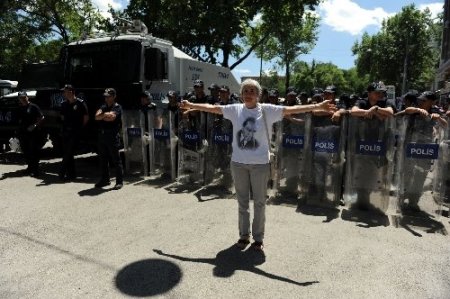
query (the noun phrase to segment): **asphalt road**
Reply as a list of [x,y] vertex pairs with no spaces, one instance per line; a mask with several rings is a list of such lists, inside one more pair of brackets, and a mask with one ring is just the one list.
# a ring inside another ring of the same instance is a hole
[[97,189],[93,187],[98,178],[98,164],[96,158],[88,155],[77,158],[80,180],[63,183],[57,179],[58,159],[45,158],[42,162],[43,175],[39,178],[26,177],[23,173],[25,166],[17,163],[17,157],[2,155],[0,159],[0,193],[0,298],[119,298],[136,297],[191,298],[450,298],[450,246],[448,208],[440,219],[407,219],[391,215],[384,217],[350,211],[344,207],[334,210],[300,207],[286,199],[275,201],[267,207],[265,256],[251,250],[239,251],[233,245],[237,238],[237,204],[233,197],[210,190],[197,190],[192,186],[170,186],[167,182],[152,178],[127,177],[122,190]]

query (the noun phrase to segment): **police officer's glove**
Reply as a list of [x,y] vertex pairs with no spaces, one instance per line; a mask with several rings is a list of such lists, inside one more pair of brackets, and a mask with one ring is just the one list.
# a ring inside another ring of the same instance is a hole
[[28,132],[32,132],[36,127],[36,125],[34,124],[29,126],[28,125],[27,130]]
[[150,142],[150,137],[148,133],[144,133],[144,135],[142,137],[142,141],[144,145],[148,145]]
[[205,153],[207,151],[208,145],[209,145],[207,140],[205,138],[204,140],[203,138],[201,147],[198,151],[198,153]]
[[172,136],[174,137],[170,138],[170,144],[168,144],[168,148],[169,147],[175,148],[178,142],[178,139],[180,139],[176,136]]

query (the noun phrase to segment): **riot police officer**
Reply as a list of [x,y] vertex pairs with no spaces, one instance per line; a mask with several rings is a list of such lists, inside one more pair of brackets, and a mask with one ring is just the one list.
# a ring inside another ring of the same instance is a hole
[[[417,97],[417,107],[412,106],[405,108],[404,113],[410,116],[405,136],[405,142],[422,143],[433,143],[439,140],[437,132],[436,124],[438,124],[443,128],[447,128],[447,121],[443,118],[443,114],[438,107],[434,106],[437,99],[436,94],[430,91],[426,91]],[[407,206],[405,201],[400,203],[403,207],[408,208],[414,211],[420,211],[419,202],[422,198],[424,185],[426,179],[429,174],[432,164],[431,159],[416,159],[404,164],[403,174],[404,176],[404,200],[409,201]]]
[[195,80],[194,83],[194,93],[189,99],[190,102],[197,103],[207,103],[208,99],[205,93],[204,88],[204,82],[201,80]]
[[[358,143],[365,142],[378,142],[381,146],[369,148],[370,156],[362,150],[352,157],[358,159],[355,163],[354,173],[352,173],[352,180],[358,180],[359,184],[355,187],[357,194],[357,201],[350,207],[364,210],[373,209],[376,213],[387,209],[389,199],[384,196],[372,195],[372,191],[380,187],[387,180],[388,164],[387,154],[382,154],[382,149],[389,143],[392,138],[392,132],[384,126],[385,122],[392,118],[396,110],[395,104],[385,98],[387,89],[383,82],[372,82],[367,88],[367,98],[363,98],[356,102],[350,111],[351,117],[361,117],[374,120],[361,123],[357,131],[356,137]],[[380,149],[371,151],[373,148]],[[358,147],[363,149],[365,147]]]
[[119,134],[121,126],[122,108],[116,101],[116,90],[112,88],[107,88],[104,93],[105,102],[95,114],[95,120],[99,122],[98,147],[101,170],[101,179],[94,187],[100,188],[110,184],[109,165],[110,159],[115,168],[116,174],[116,182],[115,189],[121,189],[123,186],[123,167],[119,152],[120,142],[120,138]]
[[[145,125],[144,131],[148,133],[148,125],[149,127],[148,119],[146,116],[148,111],[152,111],[157,109],[157,107],[155,103],[153,103],[153,97],[150,92],[144,90],[141,94],[140,98],[141,106],[140,110],[144,115],[144,127]],[[160,124],[155,127],[160,127]]]
[[269,104],[278,105],[280,104],[279,93],[280,92],[276,89],[270,89],[268,93],[268,102]]
[[374,82],[369,85],[367,89],[367,98],[363,98],[356,102],[355,106],[352,107],[351,112],[351,116],[359,116],[368,118],[377,117],[382,120],[387,118],[392,117],[396,110],[395,104],[390,101],[386,100],[385,95],[387,89],[383,82]]
[[26,173],[34,177],[39,176],[39,166],[40,152],[43,142],[43,138],[40,126],[44,119],[41,109],[35,104],[30,102],[27,93],[24,91],[20,91],[18,95],[20,107],[19,114],[19,142],[27,164]]
[[67,83],[62,89],[65,100],[61,105],[61,116],[63,123],[62,130],[63,128],[63,155],[59,174],[59,178],[63,180],[68,179],[76,179],[76,174],[74,162],[74,157],[83,127],[87,124],[89,117],[87,107],[83,100],[76,97],[74,87]]
[[215,104],[219,102],[219,97],[220,87],[216,83],[212,83],[208,88],[209,92],[210,90],[210,94],[207,98],[207,103],[215,105],[213,104]]

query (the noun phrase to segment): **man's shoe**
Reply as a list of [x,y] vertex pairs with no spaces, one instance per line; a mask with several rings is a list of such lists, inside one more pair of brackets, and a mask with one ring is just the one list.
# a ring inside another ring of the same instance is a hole
[[97,188],[105,187],[106,186],[110,185],[110,181],[101,181],[95,184],[96,189]]
[[123,186],[123,184],[121,183],[117,183],[114,188],[116,190],[118,190],[122,188]]

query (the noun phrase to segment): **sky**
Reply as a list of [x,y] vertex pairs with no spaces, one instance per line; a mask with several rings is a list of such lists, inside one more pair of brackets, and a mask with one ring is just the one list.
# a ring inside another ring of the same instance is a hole
[[[298,60],[309,62],[313,60],[317,62],[330,62],[343,69],[348,69],[354,66],[354,62],[355,58],[352,54],[351,49],[355,41],[360,41],[363,33],[375,34],[380,30],[383,19],[387,18],[401,11],[402,7],[413,3],[421,10],[428,7],[434,16],[443,11],[444,0],[420,0],[416,1],[398,0],[326,0],[317,7],[316,11],[320,17],[320,24],[318,38],[316,45],[310,54],[298,56]],[[252,54],[243,62],[233,69],[233,73],[238,80],[243,76],[259,76],[260,70],[260,60]],[[106,12],[109,3],[116,9],[123,9],[128,5],[128,0],[92,0],[94,4],[98,6],[101,11]],[[263,72],[274,68],[274,62],[263,62]],[[236,60],[230,59],[230,65]],[[282,69],[277,70],[282,73]]]

